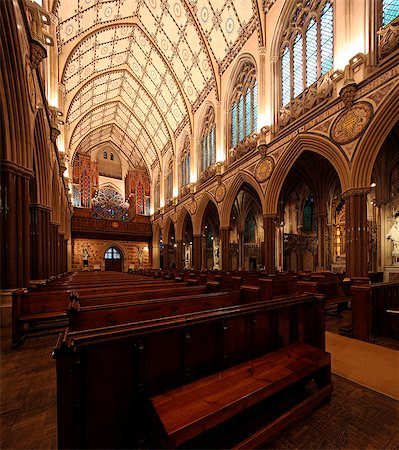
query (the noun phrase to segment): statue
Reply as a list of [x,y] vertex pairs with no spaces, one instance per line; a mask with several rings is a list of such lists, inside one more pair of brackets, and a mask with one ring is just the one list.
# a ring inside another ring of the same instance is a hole
[[88,247],[83,247],[83,252],[82,256],[83,264],[83,270],[89,270],[88,267],[88,262],[89,254],[87,248]]
[[393,249],[392,254],[394,261],[394,265],[399,265],[399,210],[395,215],[395,221],[388,233],[386,238],[392,240],[394,245]]
[[143,267],[143,252],[141,248],[138,248],[138,255],[139,269],[142,269]]

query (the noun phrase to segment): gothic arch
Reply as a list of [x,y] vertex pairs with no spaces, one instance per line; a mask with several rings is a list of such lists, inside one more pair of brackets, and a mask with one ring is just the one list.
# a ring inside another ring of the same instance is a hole
[[189,212],[185,206],[183,206],[180,210],[177,222],[176,221],[175,228],[176,240],[181,240],[183,237],[183,229],[187,215],[191,221],[192,222],[191,216]]
[[359,146],[352,163],[351,183],[351,187],[363,187],[370,186],[373,168],[380,149],[391,130],[398,121],[399,115],[399,86],[396,86],[387,97],[387,99],[378,110],[369,126],[358,145]]
[[196,213],[192,222],[194,235],[200,235],[202,230],[201,229],[203,217],[205,212],[208,205],[208,203],[213,203],[218,213],[219,219],[219,224],[220,222],[220,213],[219,209],[212,196],[207,192],[205,192],[205,193],[201,200]]
[[240,72],[242,66],[245,62],[249,62],[254,65],[257,75],[258,73],[258,64],[254,57],[251,53],[242,53],[237,59],[232,70],[228,80],[225,93],[225,97],[224,106],[226,110],[230,110],[230,105],[232,93],[235,87],[235,83],[238,76]]
[[283,154],[277,162],[266,189],[265,198],[265,208],[264,212],[268,214],[273,214],[277,212],[278,208],[278,201],[283,184],[290,170],[295,162],[304,151],[312,151],[326,158],[333,166],[337,172],[342,188],[343,193],[349,188],[349,168],[348,163],[342,154],[341,150],[322,137],[311,134],[299,134],[285,150]]
[[262,207],[262,213],[266,212],[265,211],[265,198],[261,188],[259,184],[253,176],[245,172],[239,172],[235,177],[232,183],[229,188],[222,206],[221,216],[221,220],[220,227],[229,227],[230,223],[230,215],[232,207],[236,197],[240,191],[243,184],[245,183],[251,186],[255,191],[258,195],[260,203]]
[[163,227],[163,231],[162,236],[163,234],[163,240],[165,244],[171,243],[170,242],[170,236],[172,228],[173,227],[175,232],[175,236],[176,236],[176,232],[175,225],[172,220],[171,217],[168,217]]

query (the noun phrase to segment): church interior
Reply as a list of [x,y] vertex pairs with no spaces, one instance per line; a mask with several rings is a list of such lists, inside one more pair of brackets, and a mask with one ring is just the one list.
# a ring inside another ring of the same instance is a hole
[[1,447],[18,449],[71,448],[308,448],[399,449],[399,0],[0,0],[0,84],[1,386]]

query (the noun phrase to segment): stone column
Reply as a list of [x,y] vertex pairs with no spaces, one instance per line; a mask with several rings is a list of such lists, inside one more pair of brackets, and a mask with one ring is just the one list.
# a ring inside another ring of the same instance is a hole
[[28,286],[30,278],[30,238],[29,215],[29,181],[32,176],[32,172],[11,162],[1,161],[1,209],[0,234],[2,238],[1,253],[1,265],[3,269],[1,280],[1,288],[6,289],[10,289]]
[[200,235],[194,235],[193,247],[193,260],[194,270],[196,271],[200,271],[201,269],[201,256],[202,236]]
[[264,236],[264,260],[265,268],[266,272],[270,273],[274,273],[276,269],[275,256],[276,225],[275,222],[277,215],[275,214],[266,214],[263,216]]
[[48,272],[49,254],[49,233],[50,209],[41,205],[30,205],[30,275],[32,280],[39,280],[47,278],[49,274]]
[[368,260],[369,240],[367,214],[367,195],[370,190],[369,186],[364,188],[357,188],[351,189],[342,194],[342,198],[345,200],[346,210],[346,272],[349,277],[368,277]]
[[169,243],[167,243],[164,245],[163,258],[163,270],[168,270],[169,268]]
[[328,269],[327,253],[326,238],[326,231],[327,213],[316,213],[317,227],[317,238],[318,246],[317,244],[318,256],[318,270],[324,269]]
[[183,261],[183,244],[182,240],[176,240],[176,247],[175,251],[176,259],[176,269],[180,271],[181,270],[182,270],[184,266]]
[[226,271],[230,270],[229,255],[230,233],[230,228],[228,227],[224,227],[220,229],[221,253],[221,269],[225,270]]

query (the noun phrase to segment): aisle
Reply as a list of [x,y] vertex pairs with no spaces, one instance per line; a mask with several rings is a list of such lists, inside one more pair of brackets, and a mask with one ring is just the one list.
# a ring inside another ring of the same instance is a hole
[[332,371],[336,374],[390,397],[399,400],[399,351],[350,338],[333,333],[326,332],[326,350],[331,352],[332,362]]

